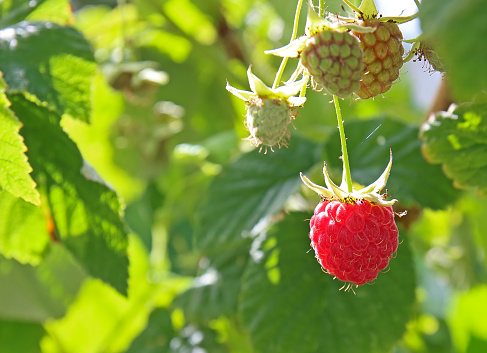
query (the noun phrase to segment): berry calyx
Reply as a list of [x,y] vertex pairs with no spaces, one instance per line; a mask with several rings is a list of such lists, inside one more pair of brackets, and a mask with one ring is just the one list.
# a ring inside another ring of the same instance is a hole
[[264,147],[266,153],[268,147],[273,151],[273,146],[287,146],[288,140],[290,136],[289,126],[297,113],[297,107],[303,105],[307,98],[295,96],[307,85],[308,79],[297,81],[272,89],[265,85],[263,81],[261,80],[251,72],[251,66],[247,72],[251,91],[238,90],[227,83],[226,89],[233,94],[246,102],[246,120],[245,124],[251,135],[245,139],[253,145],[262,149]]
[[387,200],[380,193],[387,181],[392,164],[392,153],[390,162],[381,176],[374,183],[360,190],[344,191],[344,179],[340,187],[333,183],[327,172],[325,163],[323,171],[327,187],[320,186],[311,182],[307,177],[301,174],[301,178],[306,186],[321,196],[321,201],[316,207],[310,222],[310,232],[311,246],[315,252],[315,256],[326,272],[347,283],[360,286],[377,278],[379,272],[385,268],[398,247],[398,230],[394,220],[394,213],[391,206],[398,200]]

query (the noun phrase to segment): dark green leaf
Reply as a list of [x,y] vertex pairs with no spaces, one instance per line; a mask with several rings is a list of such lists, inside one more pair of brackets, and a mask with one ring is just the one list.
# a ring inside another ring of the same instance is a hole
[[42,258],[45,250],[49,243],[49,235],[47,231],[46,220],[41,209],[20,199],[13,196],[5,191],[0,191],[0,253],[7,258],[13,258],[22,263],[29,263],[33,265],[37,264]]
[[40,197],[39,193],[36,189],[36,185],[29,174],[32,170],[25,154],[26,149],[22,137],[18,134],[21,124],[9,108],[10,103],[4,94],[5,86],[4,80],[0,77],[0,190],[3,188],[15,196],[23,198],[26,201],[38,206],[40,205]]
[[8,321],[0,320],[0,346],[3,352],[10,353],[35,353],[40,352],[40,347],[39,343],[45,332],[41,324],[35,323]]
[[66,113],[77,119],[88,121],[90,114],[90,92],[91,80],[95,72],[95,66],[93,56],[90,46],[81,33],[73,28],[60,26],[56,24],[47,22],[30,22],[24,21],[18,24],[0,31],[0,67],[3,73],[10,92],[26,92],[33,95],[42,102],[46,102],[61,115]]
[[480,338],[474,335],[473,334],[470,338],[469,344],[466,353],[485,353],[487,350],[487,339]]
[[59,116],[46,108],[39,106],[16,94],[12,99],[12,108],[24,125],[21,131],[28,147],[28,154],[34,169],[34,179],[46,188],[50,207],[58,235],[66,246],[90,274],[103,280],[113,286],[124,295],[127,289],[128,267],[127,247],[128,243],[126,228],[120,217],[121,209],[116,193],[100,183],[86,179],[81,173],[83,161],[77,146],[72,142],[59,125]]
[[169,344],[171,339],[175,334],[173,329],[169,310],[162,308],[158,308],[153,311],[149,318],[147,326],[143,332],[133,341],[130,347],[125,353],[152,353],[169,352]]
[[242,246],[233,251],[227,251],[215,255],[210,259],[200,260],[200,264],[204,263],[203,273],[194,279],[193,286],[177,298],[174,305],[183,308],[186,318],[192,322],[206,322],[224,315],[228,317],[232,317],[236,314],[237,308],[237,301],[241,286],[241,277],[248,259],[248,247]]
[[420,19],[424,33],[427,37],[432,38],[437,46],[438,52],[445,62],[452,89],[458,99],[469,99],[480,91],[487,88],[487,71],[484,66],[487,61],[487,41],[481,39],[487,37],[487,23],[484,18],[487,11],[487,2],[476,0],[423,0],[421,4]]
[[309,247],[309,224],[303,220],[310,214],[299,213],[289,215],[278,225],[272,235],[254,255],[255,261],[250,261],[242,279],[241,303],[239,309],[240,315],[251,336],[251,340],[257,352],[268,353],[308,352],[359,353],[373,353],[390,352],[394,343],[403,335],[406,325],[411,316],[415,299],[415,281],[411,255],[407,244],[403,243],[399,246],[397,258],[391,260],[390,269],[387,273],[380,273],[377,280],[371,285],[364,285],[355,289],[356,295],[351,292],[338,291],[344,283],[323,273],[312,252],[308,253]]
[[428,160],[433,163],[441,163],[446,175],[453,179],[456,185],[463,188],[476,187],[483,191],[487,191],[487,104],[482,103],[476,104],[468,103],[458,107],[452,112],[440,113],[426,122],[422,127],[423,151]]
[[319,149],[317,145],[308,141],[295,136],[291,142],[288,149],[280,149],[273,153],[259,153],[257,149],[243,156],[225,169],[222,174],[216,177],[209,188],[209,198],[200,210],[201,227],[197,239],[199,246],[207,250],[214,250],[223,246],[230,246],[241,242],[247,233],[264,217],[272,215],[280,210],[290,195],[296,191],[300,185],[299,172],[305,172],[319,161]]
[[[393,159],[392,170],[386,188],[391,196],[406,205],[417,203],[424,207],[440,209],[453,202],[459,195],[459,191],[454,188],[450,180],[446,178],[440,167],[427,163],[424,159],[421,152],[421,142],[418,137],[418,128],[390,119],[374,119],[366,121],[351,121],[345,125],[351,172],[353,181],[364,185],[368,185],[373,182],[382,174],[388,163],[390,150],[392,149]],[[342,168],[342,162],[338,158],[341,154],[338,132],[329,139],[327,146],[327,163],[340,175]],[[379,126],[379,128],[368,138],[366,137]]]

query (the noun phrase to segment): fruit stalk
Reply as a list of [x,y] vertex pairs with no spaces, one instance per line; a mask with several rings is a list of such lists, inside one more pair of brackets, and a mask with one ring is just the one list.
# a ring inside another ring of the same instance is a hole
[[[291,38],[291,42],[296,39],[297,35],[298,27],[298,23],[302,5],[303,1],[304,0],[298,0],[298,2],[295,14],[293,30]],[[276,89],[278,86],[288,60],[288,57],[283,57],[279,68],[272,86],[272,89]]]
[[324,16],[324,0],[319,0],[319,16],[322,17]]
[[346,140],[341,111],[339,104],[338,97],[335,95],[333,95],[333,99],[336,111],[337,118],[340,137],[342,155],[343,169],[344,182],[347,186],[347,190],[350,194],[352,191],[352,182],[349,163],[348,156],[348,152],[346,144]]

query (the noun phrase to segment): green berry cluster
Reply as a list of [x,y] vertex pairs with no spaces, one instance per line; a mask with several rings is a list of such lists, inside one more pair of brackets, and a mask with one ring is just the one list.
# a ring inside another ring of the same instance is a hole
[[358,40],[347,32],[326,29],[313,35],[306,40],[306,44],[304,49],[300,55],[301,62],[311,75],[314,81],[325,89],[327,93],[343,98],[350,96],[355,91],[359,89],[363,68],[363,53],[360,47]]

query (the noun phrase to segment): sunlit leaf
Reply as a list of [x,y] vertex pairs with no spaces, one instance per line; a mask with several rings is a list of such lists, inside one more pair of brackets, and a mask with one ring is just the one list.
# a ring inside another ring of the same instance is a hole
[[36,266],[43,257],[43,254],[49,242],[49,237],[46,220],[41,209],[20,199],[13,196],[5,191],[0,191],[0,253],[7,258],[11,258],[15,259],[21,263],[28,263]]
[[5,189],[13,195],[22,198],[26,201],[38,206],[40,205],[40,196],[35,183],[30,175],[32,169],[25,154],[26,148],[22,137],[18,134],[21,124],[9,108],[10,103],[7,99],[3,92],[5,89],[5,82],[0,77],[0,189]]
[[30,22],[24,21],[11,27],[5,28],[0,31],[0,66],[7,84],[9,92],[25,92],[33,95],[39,100],[54,108],[61,115],[66,113],[78,119],[88,121],[91,109],[90,102],[90,92],[91,80],[96,68],[91,48],[81,33],[72,28],[60,26],[49,22]]
[[481,103],[476,104],[468,103],[458,107],[453,111],[439,113],[423,124],[421,136],[423,143],[423,151],[427,159],[432,163],[441,163],[446,175],[454,180],[456,185],[463,188],[478,188],[483,191],[487,191],[487,104]]
[[59,125],[59,117],[56,113],[28,101],[19,95],[12,97],[12,108],[24,125],[22,132],[28,147],[28,155],[33,164],[35,180],[46,188],[50,209],[55,225],[55,231],[65,245],[91,275],[100,278],[113,286],[122,293],[126,293],[128,273],[127,241],[127,230],[120,217],[120,204],[116,194],[105,185],[87,179],[81,173],[83,161],[77,146],[72,142]]

